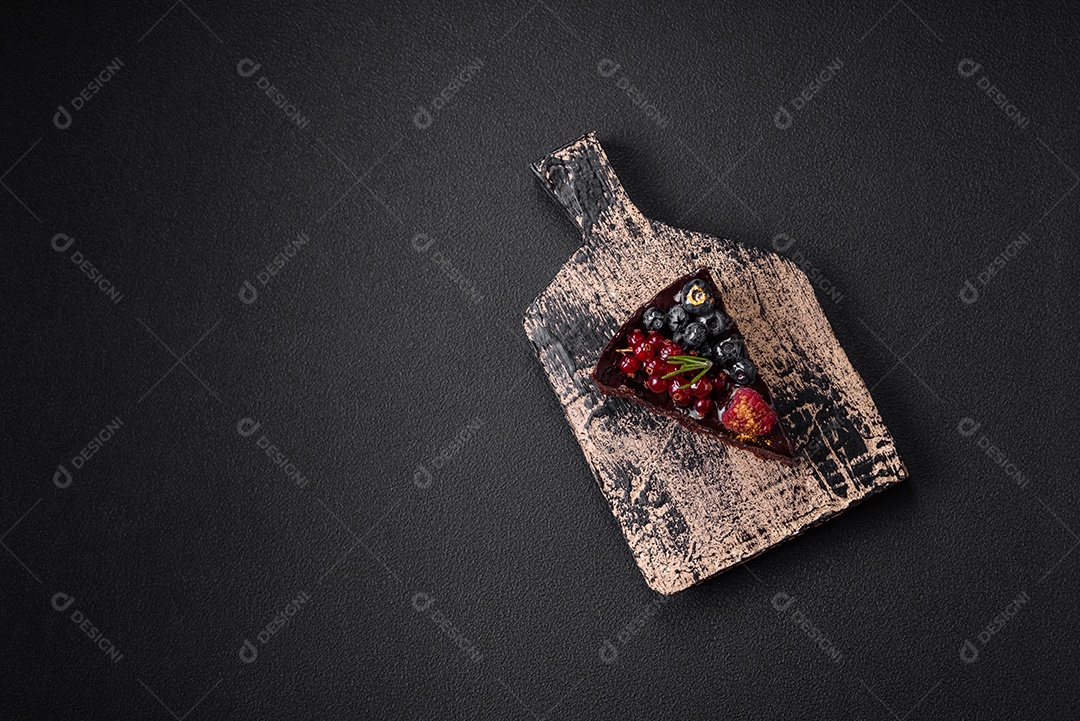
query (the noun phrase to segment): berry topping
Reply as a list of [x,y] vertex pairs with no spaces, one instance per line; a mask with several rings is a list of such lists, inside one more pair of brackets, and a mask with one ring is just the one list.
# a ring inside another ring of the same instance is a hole
[[721,366],[728,366],[745,357],[742,341],[738,337],[732,336],[717,343],[713,348],[713,359]]
[[674,332],[680,332],[690,320],[690,314],[680,305],[675,305],[667,313],[667,323],[670,330]]
[[670,386],[670,382],[656,375],[649,377],[646,382],[646,386],[652,393],[662,394],[667,392]]
[[686,284],[679,295],[680,304],[693,316],[704,316],[713,310],[715,296],[710,284],[706,281],[699,279],[693,279]]
[[644,362],[650,359],[654,356],[656,349],[654,345],[648,342],[644,342],[635,346],[632,354],[639,360]]
[[708,333],[704,325],[697,322],[688,324],[683,333],[685,345],[696,348],[704,344],[707,339]]
[[720,415],[721,421],[725,428],[734,433],[741,436],[758,437],[766,435],[772,431],[777,419],[775,413],[755,390],[748,388],[738,388],[732,396],[730,401]]
[[704,267],[669,283],[630,315],[629,319],[610,337],[591,375],[602,393],[626,398],[660,414],[672,417],[693,431],[709,434],[727,444],[749,450],[761,457],[792,461],[794,452],[763,376],[759,375],[746,341],[736,325],[736,317],[727,315],[719,288]]
[[650,307],[645,312],[643,316],[642,323],[647,330],[656,331],[660,330],[664,326],[666,319],[666,314],[660,308],[654,307]]
[[756,378],[756,370],[752,363],[747,359],[741,359],[734,362],[726,371],[736,385],[744,386],[752,384]]
[[690,384],[689,389],[692,395],[698,398],[703,398],[709,395],[713,391],[714,385],[706,378],[702,378]]
[[693,384],[703,380],[713,367],[712,361],[694,356],[693,351],[687,355],[670,355],[666,361],[674,369],[663,377],[673,378],[673,387],[690,394],[689,388]]

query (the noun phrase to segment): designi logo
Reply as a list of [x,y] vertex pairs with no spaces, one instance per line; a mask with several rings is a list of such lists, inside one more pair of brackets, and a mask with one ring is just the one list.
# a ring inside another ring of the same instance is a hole
[[[116,57],[70,101],[71,106],[74,111],[80,111],[101,89],[124,65],[120,58]],[[53,117],[53,125],[60,130],[66,130],[70,128],[73,122],[73,114],[61,103]]]
[[793,123],[793,117],[791,113],[784,105],[780,105],[777,111],[774,115],[774,125],[781,130],[785,130],[791,127]]

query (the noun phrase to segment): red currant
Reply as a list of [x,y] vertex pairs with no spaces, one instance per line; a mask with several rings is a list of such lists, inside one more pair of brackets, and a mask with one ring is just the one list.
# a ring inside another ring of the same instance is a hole
[[650,376],[662,376],[675,370],[673,366],[667,363],[661,357],[654,357],[645,363],[645,367],[646,373]]
[[672,341],[667,341],[662,344],[658,353],[659,357],[665,360],[672,355],[681,355],[683,351],[681,347]]
[[710,374],[708,377],[712,383],[714,392],[723,393],[726,387],[727,381],[726,376],[721,373],[717,373],[714,375]]
[[634,347],[633,354],[639,361],[647,361],[653,357],[655,353],[655,348],[652,343],[644,342]]
[[645,342],[646,337],[642,330],[636,329],[631,332],[628,338],[629,345],[633,348],[635,348]]
[[659,376],[654,375],[647,378],[646,385],[649,391],[660,394],[667,392],[670,384],[669,381],[664,379]]
[[620,370],[625,374],[632,377],[641,367],[641,363],[637,358],[632,355],[624,355],[619,363]]
[[699,398],[704,398],[710,394],[713,390],[713,384],[708,379],[703,377],[690,385],[689,390],[695,396]]
[[679,389],[673,383],[672,388],[669,392],[671,399],[675,405],[683,407],[688,406],[692,400],[691,394],[685,390]]
[[712,399],[706,397],[702,397],[697,399],[694,405],[694,410],[703,417],[707,416],[713,408],[713,403]]
[[646,338],[646,342],[653,344],[655,348],[660,349],[667,340],[662,334],[657,331],[650,331]]

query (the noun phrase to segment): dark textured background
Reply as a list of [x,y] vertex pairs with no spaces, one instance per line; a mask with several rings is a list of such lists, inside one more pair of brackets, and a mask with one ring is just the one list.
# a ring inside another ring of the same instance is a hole
[[[1078,544],[1075,359],[1077,249],[1077,9],[875,2],[861,7],[596,4],[584,10],[553,1],[371,7],[168,1],[123,9],[67,5],[6,14],[3,26],[2,256],[4,401],[2,503],[5,718],[775,718],[1064,718],[1076,709]],[[745,566],[666,600],[647,590],[523,336],[519,315],[579,244],[577,235],[527,171],[528,162],[595,129],[632,197],[651,217],[768,247],[777,240],[842,294],[819,297],[852,361],[867,382],[912,474],[909,482]],[[52,117],[116,57],[124,65],[60,131]],[[116,416],[123,427],[60,489],[52,478]],[[255,85],[265,75],[310,121],[299,129]],[[264,434],[310,481],[298,489],[256,444]],[[1029,120],[1021,130],[976,85],[985,74]],[[124,295],[114,304],[70,261],[78,250]],[[264,287],[256,275],[302,231],[311,237]],[[113,663],[69,617],[88,616],[123,656]],[[256,637],[301,592],[311,599],[263,645]],[[984,285],[977,275],[1024,232],[1031,239]],[[790,101],[837,58],[842,66],[800,110]],[[431,101],[469,65],[480,66],[440,110]],[[668,121],[656,124],[618,84],[632,84]],[[972,305],[957,296],[966,280],[981,291]],[[49,247],[57,232],[76,239],[64,253]],[[246,280],[260,291],[252,305],[237,298]],[[242,417],[262,423],[250,438],[236,431]],[[246,638],[260,653],[249,665],[238,658]],[[244,57],[262,64],[249,79],[236,70]],[[787,130],[773,123],[781,104],[794,114]],[[50,602],[59,592],[76,599],[62,614]],[[428,128],[413,123],[420,103],[433,114]],[[983,65],[971,78],[957,72],[964,58]],[[959,656],[966,639],[979,651],[973,664]],[[604,58],[621,66],[611,78],[597,72]]]

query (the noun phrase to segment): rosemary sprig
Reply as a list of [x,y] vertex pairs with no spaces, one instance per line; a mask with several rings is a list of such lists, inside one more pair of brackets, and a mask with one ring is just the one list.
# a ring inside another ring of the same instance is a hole
[[676,370],[666,374],[662,378],[666,379],[675,377],[683,373],[690,372],[696,370],[700,371],[687,383],[679,385],[679,388],[684,388],[703,378],[709,370],[714,366],[711,360],[697,356],[683,355],[673,355],[667,357],[666,362],[676,367]]

